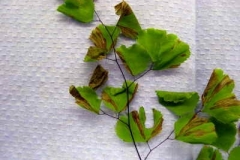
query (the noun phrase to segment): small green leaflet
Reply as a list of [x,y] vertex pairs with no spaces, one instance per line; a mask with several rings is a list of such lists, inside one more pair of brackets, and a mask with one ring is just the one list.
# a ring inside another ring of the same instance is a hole
[[101,103],[101,101],[98,97],[95,91],[91,88],[87,86],[81,87],[70,86],[69,91],[71,95],[75,98],[77,104],[82,107],[97,114],[99,114],[100,107]]
[[130,6],[124,1],[122,1],[122,2],[115,6],[116,14],[119,15],[120,15],[120,17],[118,21],[117,25],[121,30],[122,34],[127,37],[134,39],[136,39],[138,34],[141,30],[140,24],[139,23],[137,19]]
[[[118,113],[126,109],[128,103],[130,103],[134,96],[137,90],[138,86],[138,84],[131,81],[126,81],[127,84],[123,83],[122,87],[120,88],[109,87],[109,86],[104,89],[101,96],[104,103],[106,107]],[[128,91],[127,89],[128,87]],[[128,97],[127,95],[128,93]],[[128,98],[130,99],[127,99]]]
[[124,45],[120,46],[122,47],[117,48],[117,53],[123,62],[128,71],[133,75],[137,75],[145,71],[150,66],[151,60],[149,56],[146,51],[140,45],[136,44],[135,44],[128,48]]
[[[163,120],[161,112],[155,109],[153,109],[153,120],[154,122],[153,127],[149,128],[146,128],[145,125],[146,118],[145,111],[143,107],[140,107],[139,112],[135,111],[132,111],[130,115],[130,126],[132,130],[135,142],[146,142],[161,132]],[[120,120],[117,121],[116,128],[115,128],[117,136],[121,139],[126,142],[132,142],[131,134],[129,128],[126,124],[128,124],[128,119],[127,115],[125,115],[120,117]]]
[[[127,48],[124,46],[120,46],[117,50],[117,52],[123,62],[132,75],[136,75],[143,72],[148,68],[149,64],[153,65],[151,69],[156,70],[161,70],[169,68],[177,67],[187,59],[190,55],[189,46],[185,43],[179,40],[177,36],[173,34],[167,34],[166,30],[162,30],[154,29],[150,28],[145,30],[140,31],[137,39],[137,43]],[[144,56],[144,58],[140,57]],[[143,64],[143,66],[140,65]]]
[[236,99],[236,97],[234,93],[232,93],[232,92],[234,88],[234,81],[227,75],[225,75],[221,69],[215,69],[212,74],[209,81],[207,86],[202,96],[202,102],[204,107],[202,111],[207,113],[218,120],[224,123],[234,122],[238,120],[240,117],[240,101]]
[[200,152],[197,158],[197,160],[223,160],[223,158],[220,152],[218,151],[220,150],[216,150],[209,146],[203,146],[203,147]]
[[199,97],[197,92],[178,92],[160,91],[156,91],[159,101],[159,103],[174,113],[175,115],[180,116],[181,116],[187,113],[193,113],[196,107],[199,100]]
[[181,117],[176,121],[174,126],[175,138],[178,140],[189,143],[197,143],[210,144],[214,142],[216,140],[217,136],[216,132],[215,131],[215,127],[213,123],[208,121],[208,119],[200,117],[197,115],[193,113],[192,114],[188,114]]
[[161,70],[169,68],[177,67],[178,66],[187,59],[190,55],[189,45],[179,40],[177,36],[173,34],[169,34],[164,30],[162,30],[150,28],[151,29],[142,30],[139,34],[137,41],[137,43],[141,45],[147,52],[151,58],[151,59],[153,63],[153,69],[156,70]]
[[93,0],[65,0],[63,4],[58,7],[57,10],[58,11],[77,20],[78,21],[82,22],[87,23],[92,21],[94,16],[94,5]]
[[240,156],[240,146],[233,148],[230,153],[228,159],[229,160],[239,160]]
[[89,87],[94,88],[92,89],[96,89],[102,85],[107,81],[108,77],[108,71],[104,69],[101,65],[97,65],[97,67],[95,69],[89,82]]
[[225,124],[220,122],[213,118],[211,118],[210,121],[214,123],[217,135],[217,138],[215,142],[210,145],[212,145],[227,152],[232,146],[234,143],[236,139],[236,137],[235,137],[237,133],[236,125],[233,123],[229,123]]
[[100,60],[106,57],[106,56],[111,50],[116,43],[117,41],[117,39],[120,33],[120,29],[118,27],[114,26],[103,26],[102,24],[98,26],[91,32],[90,39],[94,44],[96,46],[90,46],[88,50],[87,54],[84,59],[85,62],[95,61]]

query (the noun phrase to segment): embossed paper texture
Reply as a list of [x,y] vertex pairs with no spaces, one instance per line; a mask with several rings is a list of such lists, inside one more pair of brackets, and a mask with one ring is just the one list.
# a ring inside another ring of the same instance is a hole
[[[96,64],[92,63],[84,63],[83,59],[91,43],[88,38],[93,28],[100,23],[96,20],[90,24],[81,24],[67,17],[56,11],[57,6],[61,4],[62,0],[41,1],[15,0],[1,0],[0,19],[0,88],[0,160],[7,160],[111,160],[133,160],[138,159],[133,145],[122,142],[114,133],[115,120],[105,116],[97,116],[77,106],[68,92],[69,85],[86,85]],[[175,119],[172,114],[160,105],[157,101],[155,90],[186,91],[197,91],[201,94],[213,69],[219,66],[235,80],[236,84],[235,94],[240,98],[240,62],[240,22],[240,2],[236,0],[220,0],[200,1],[188,0],[184,1],[174,0],[170,1],[164,0],[159,1],[129,0],[128,1],[143,28],[153,28],[164,29],[171,33],[177,34],[180,39],[188,43],[191,47],[191,57],[178,68],[169,70],[149,73],[138,81],[139,89],[134,100],[131,104],[132,109],[142,106],[146,107],[148,127],[152,124],[151,108],[157,108],[164,114],[163,132],[149,144],[154,146],[163,140],[171,132]],[[175,141],[167,141],[151,153],[148,160],[193,160],[201,147],[197,145],[190,145]],[[96,10],[105,24],[113,24],[118,20],[113,7],[121,1],[113,0],[96,0]],[[123,80],[117,67],[113,62],[105,60],[100,63],[109,71],[109,78],[108,85],[120,86]],[[149,148],[145,145],[140,145],[139,149],[142,156],[147,154]],[[129,41],[124,39],[118,42],[127,45]]]

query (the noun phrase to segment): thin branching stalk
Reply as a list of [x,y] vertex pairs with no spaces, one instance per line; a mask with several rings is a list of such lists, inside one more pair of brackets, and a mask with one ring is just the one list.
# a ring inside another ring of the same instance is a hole
[[144,160],[148,160],[147,159],[151,152],[157,148],[161,145],[166,141],[170,139],[170,137],[173,133],[174,131],[175,130],[171,131],[169,135],[162,141],[157,145],[155,147],[151,148],[148,142],[147,143],[149,148],[149,152],[148,153],[144,159]]
[[[112,34],[110,32],[106,26],[100,18],[100,17],[96,11],[94,11],[99,21],[105,28],[107,32],[110,37],[113,44],[113,47],[112,47],[114,55],[114,59],[105,58],[108,60],[114,61],[116,63],[123,78],[124,82],[126,86],[126,90],[125,89],[124,92],[126,91],[127,100],[127,115],[128,119],[127,123],[123,121],[119,118],[119,115],[116,117],[109,114],[101,110],[103,114],[101,115],[106,115],[112,118],[119,120],[129,128],[130,133],[133,143],[134,146],[138,156],[139,160],[142,160],[142,158],[139,152],[136,141],[135,141],[133,133],[131,126],[130,116],[131,116],[130,110],[129,97],[129,86],[130,88],[132,84],[144,76],[149,72],[152,71],[153,64],[151,64],[151,65],[148,70],[147,70],[139,76],[134,78],[133,82],[128,85],[126,77],[121,67],[117,57],[117,51],[116,53],[115,43],[113,39],[113,35],[117,27],[115,27]],[[172,136],[173,130],[166,139],[165,139],[156,146],[152,148],[150,146],[148,142],[146,142],[148,146],[149,150],[147,156],[143,159],[146,160],[151,153],[151,152],[157,148],[167,140],[170,139],[171,134]]]
[[116,117],[112,115],[105,112],[106,111],[101,110],[102,114],[99,115],[105,115],[114,119],[118,120],[124,124],[128,126],[128,124],[119,118],[119,114],[118,113]]
[[129,97],[129,86],[128,86],[126,77],[118,61],[116,51],[115,45],[112,35],[113,33],[114,35],[114,33],[116,29],[116,26],[115,28],[112,34],[110,33],[110,32],[106,26],[100,18],[97,12],[95,11],[94,11],[100,22],[105,28],[111,39],[113,44],[113,49],[115,60],[115,61],[124,80],[125,86],[126,84],[126,88],[127,104],[127,111],[128,121],[127,125],[129,129],[134,146],[138,156],[139,160],[142,160],[141,156],[138,149],[136,142],[134,138],[133,132],[131,126],[130,118],[130,114]]

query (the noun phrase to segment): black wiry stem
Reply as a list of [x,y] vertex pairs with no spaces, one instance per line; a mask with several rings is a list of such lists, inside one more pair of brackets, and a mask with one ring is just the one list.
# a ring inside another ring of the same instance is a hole
[[123,123],[124,124],[128,126],[128,124],[124,121],[119,118],[119,114],[118,113],[116,118],[115,116],[109,114],[102,110],[100,111],[103,113],[99,115],[105,115],[114,119],[116,119]]
[[136,78],[134,78],[134,82],[146,75],[148,72],[152,71],[153,64],[152,66],[152,63],[148,70],[146,70],[146,71]]
[[170,137],[174,131],[175,130],[171,131],[171,133],[162,141],[157,145],[155,147],[151,148],[149,145],[149,143],[147,143],[149,148],[150,149],[148,153],[144,159],[144,160],[148,160],[147,159],[151,152],[157,148],[161,145],[166,141],[170,139]]
[[115,43],[112,36],[114,33],[116,29],[116,26],[112,34],[110,33],[110,32],[104,23],[103,23],[98,14],[96,11],[94,11],[100,22],[105,28],[109,35],[113,44],[113,49],[115,58],[114,62],[115,61],[119,69],[124,80],[125,86],[126,84],[126,88],[127,104],[127,111],[128,121],[127,126],[128,126],[135,149],[139,158],[139,160],[142,160],[141,156],[138,149],[136,142],[134,138],[133,133],[131,126],[130,118],[130,114],[129,97],[129,87],[127,83],[127,80],[121,67],[118,61],[116,51],[115,44],[113,43]]

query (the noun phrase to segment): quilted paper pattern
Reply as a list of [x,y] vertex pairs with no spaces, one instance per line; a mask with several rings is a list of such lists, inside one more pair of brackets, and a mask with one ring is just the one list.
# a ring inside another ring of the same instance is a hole
[[[61,4],[61,0],[42,1],[16,0],[1,0],[0,19],[0,100],[0,160],[102,160],[106,159],[113,160],[135,160],[137,156],[132,145],[127,145],[119,140],[114,132],[115,121],[104,116],[96,116],[76,106],[73,99],[68,92],[68,86],[73,85],[86,85],[90,77],[89,70],[93,70],[97,64],[82,62],[88,47],[91,43],[88,39],[92,29],[100,23],[96,21],[91,24],[80,24],[56,11],[57,6]],[[149,145],[153,145],[164,139],[172,129],[174,118],[167,110],[159,106],[155,93],[155,89],[178,91],[190,91],[195,90],[202,91],[213,68],[221,66],[230,76],[236,80],[236,95],[240,97],[240,81],[239,77],[240,59],[240,2],[236,0],[205,0],[201,1],[189,0],[182,1],[176,0],[147,1],[141,0],[127,0],[144,28],[153,27],[167,30],[177,35],[191,46],[192,55],[185,63],[178,68],[160,72],[152,72],[139,80],[139,90],[132,104],[132,108],[137,108],[141,105],[150,106],[145,113],[151,117],[151,107],[156,107],[161,110],[165,118],[162,132],[157,141]],[[174,141],[168,141],[152,153],[148,160],[169,160],[192,159],[200,149]],[[115,0],[96,0],[96,9],[105,24],[112,24],[118,19],[115,15],[113,6],[121,1]],[[108,85],[121,85],[123,80],[119,74],[117,66],[112,61],[101,61],[105,68],[110,69]],[[148,151],[146,146],[141,146],[140,151],[144,156]],[[121,40],[122,43],[127,44],[127,40]],[[151,126],[151,121],[146,123]]]

